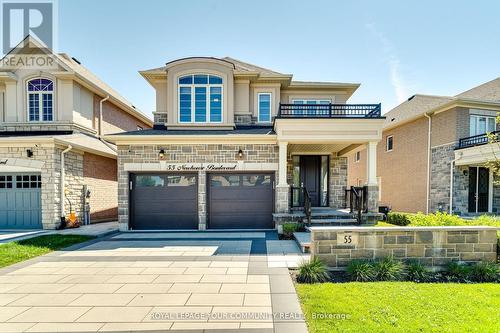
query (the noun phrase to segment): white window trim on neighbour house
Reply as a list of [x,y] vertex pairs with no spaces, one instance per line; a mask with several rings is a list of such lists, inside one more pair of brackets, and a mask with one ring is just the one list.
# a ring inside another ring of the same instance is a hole
[[[224,97],[223,78],[217,75],[205,73],[196,73],[180,76],[177,80],[177,116],[179,124],[200,124],[223,123],[224,119]],[[196,104],[195,106],[196,98],[195,88],[200,87],[205,88],[206,99],[205,112],[205,121],[196,121]],[[181,88],[188,87],[190,88],[190,98],[191,96],[190,105],[191,110],[190,117],[190,121],[181,121]],[[220,88],[220,121],[211,121],[211,107],[210,103],[211,99],[211,95],[210,88]],[[206,75],[208,80],[206,84],[194,83],[194,75]],[[192,76],[192,83],[188,84],[180,83],[181,78]],[[218,84],[210,84],[210,77],[214,77],[221,79],[222,83]]]
[[[272,111],[273,97],[271,92],[262,92],[257,94],[258,112],[258,118],[257,118],[259,123],[270,123],[272,118]],[[268,119],[261,119],[261,96],[269,96],[269,104]]]
[[357,163],[360,161],[360,151],[357,151],[354,156],[354,162]]
[[[35,77],[26,81],[26,119],[30,122],[53,122],[55,114],[55,107],[54,107],[56,103],[55,98],[55,83],[52,79],[44,77]],[[51,90],[36,90],[30,91],[30,83],[36,80],[46,80],[51,82],[52,88]],[[50,119],[44,119],[44,97],[50,96],[50,101],[51,105],[50,110]],[[37,119],[31,119],[31,105],[30,100],[32,96],[37,96],[37,106],[36,111]]]
[[[393,151],[394,145],[393,135],[390,135],[386,137],[386,152],[390,152]],[[389,150],[389,141],[391,141],[391,147]]]
[[[470,132],[469,135],[472,136],[484,134],[488,132],[491,132],[496,130],[496,120],[494,116],[476,115],[470,115],[470,124],[469,128]],[[484,118],[485,124],[485,130],[481,130],[479,124],[479,120],[481,119]],[[492,127],[487,126],[490,125],[492,125]]]

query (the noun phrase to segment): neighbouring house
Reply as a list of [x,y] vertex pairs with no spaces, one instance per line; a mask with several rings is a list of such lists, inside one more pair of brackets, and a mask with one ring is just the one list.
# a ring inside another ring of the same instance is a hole
[[[117,158],[116,147],[102,139],[102,135],[124,131],[152,128],[152,121],[110,87],[81,65],[79,61],[65,54],[49,54],[54,62],[52,68],[40,70],[20,66],[0,68],[0,228],[5,229],[23,228],[28,229],[53,229],[59,225],[62,218],[74,211],[80,222],[84,220],[84,215],[90,215],[90,222],[116,220],[118,212],[117,191]],[[28,36],[8,56],[19,56],[30,53],[42,55],[45,49],[38,41]]]
[[127,132],[105,136],[118,146],[119,220],[121,230],[170,229],[273,229],[282,221],[305,217],[303,206],[311,206],[317,212],[324,208],[326,216],[346,206],[347,168],[347,153],[360,145],[367,145],[370,157],[367,161],[367,183],[363,216],[378,211],[376,177],[376,146],[381,137],[383,120],[380,104],[345,104],[360,84],[328,82],[304,82],[292,80],[292,76],[229,58],[193,57],[171,61],[162,67],[139,72],[156,90],[155,124],[153,129]]
[[[485,163],[500,158],[500,145],[490,144],[486,132],[496,134],[497,127],[495,118],[500,110],[500,77],[452,97],[417,94],[385,114],[382,144],[377,147],[377,175],[380,192],[380,204],[391,206],[394,211],[413,212],[429,212],[444,211],[463,215],[500,212],[500,187],[494,180],[494,176]],[[366,157],[366,151],[361,147],[349,154],[349,185],[358,185],[366,182],[364,161]]]

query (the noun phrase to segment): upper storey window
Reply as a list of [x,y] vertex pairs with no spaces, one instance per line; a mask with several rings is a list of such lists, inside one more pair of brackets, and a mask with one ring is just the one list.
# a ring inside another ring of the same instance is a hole
[[29,121],[53,121],[53,96],[54,88],[53,81],[48,79],[40,78],[30,80],[27,84],[28,102],[28,117]]
[[470,136],[480,135],[489,132],[493,132],[496,128],[496,124],[495,117],[491,116],[471,115],[470,116]]
[[182,76],[178,79],[179,123],[218,123],[222,122],[222,117],[223,81],[221,77],[213,75],[197,74],[193,75]]

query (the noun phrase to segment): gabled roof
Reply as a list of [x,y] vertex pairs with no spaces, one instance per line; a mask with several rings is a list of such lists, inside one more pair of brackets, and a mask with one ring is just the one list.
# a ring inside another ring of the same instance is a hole
[[492,101],[496,102],[500,102],[500,77],[497,78],[480,85],[466,91],[455,96],[456,98],[461,98]]
[[[70,56],[64,53],[53,53],[51,54],[63,69],[67,71],[71,74],[71,72],[84,81],[89,84],[103,96],[109,95],[112,103],[123,109],[136,118],[152,126],[153,124],[152,120],[139,110],[131,103],[116,91],[108,85],[80,63]],[[27,45],[31,44],[43,50],[46,49],[42,43],[29,35],[8,53],[9,55],[15,52],[16,49],[21,49]]]
[[495,79],[468,90],[455,96],[442,96],[417,94],[411,97],[406,101],[397,106],[385,114],[386,120],[384,125],[384,129],[391,128],[403,123],[414,120],[427,114],[458,105],[463,104],[485,107],[490,106],[496,109],[500,107],[500,78]]
[[424,114],[453,100],[452,97],[418,94],[411,97],[406,101],[397,106],[385,114],[386,119],[384,124],[384,128],[395,126],[397,124],[406,122],[423,116]]
[[236,71],[247,72],[257,72],[263,74],[267,74],[279,76],[287,76],[289,75],[285,74],[266,68],[251,64],[242,61],[234,58],[229,57],[225,57],[221,59],[232,63],[235,67]]

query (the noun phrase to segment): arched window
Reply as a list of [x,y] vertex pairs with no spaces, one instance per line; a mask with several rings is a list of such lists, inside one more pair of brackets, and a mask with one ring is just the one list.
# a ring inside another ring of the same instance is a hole
[[48,79],[40,78],[30,80],[27,84],[28,102],[28,111],[29,121],[53,121],[53,96],[54,88],[53,81]]
[[213,75],[199,74],[183,76],[178,79],[178,87],[179,113],[178,118],[180,123],[218,123],[222,122],[223,81],[221,77]]

